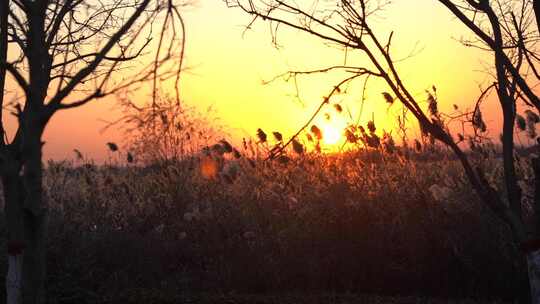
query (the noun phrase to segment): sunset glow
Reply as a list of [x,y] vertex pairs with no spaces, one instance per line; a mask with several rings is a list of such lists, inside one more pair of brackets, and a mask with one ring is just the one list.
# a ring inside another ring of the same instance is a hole
[[[288,70],[295,69],[304,70],[344,63],[343,51],[322,44],[319,40],[294,30],[283,28],[280,32],[280,49],[274,48],[267,24],[256,22],[243,34],[246,25],[252,20],[239,10],[229,9],[221,2],[199,1],[184,12],[186,27],[186,66],[190,69],[181,77],[181,91],[183,102],[198,109],[203,113],[211,106],[215,117],[229,135],[229,140],[238,145],[244,137],[253,137],[257,128],[280,131],[286,138],[298,131],[298,127],[307,121],[320,102],[342,75],[328,74],[300,78],[298,82],[299,99],[294,84],[279,79],[266,85],[261,84]],[[450,111],[453,103],[463,108],[469,106],[479,94],[478,84],[485,82],[486,75],[478,72],[485,57],[480,51],[462,46],[455,38],[470,35],[437,1],[420,0],[409,6],[409,1],[397,1],[384,10],[376,29],[384,36],[393,31],[393,55],[397,58],[411,57],[399,62],[398,67],[405,81],[419,100],[425,100],[425,90],[437,84],[442,111]],[[108,158],[104,143],[111,141],[122,143],[122,134],[116,127],[100,133],[107,121],[115,121],[119,114],[114,96],[54,117],[45,134],[45,157],[59,159],[73,157],[73,149],[77,148],[85,155],[100,160]],[[378,130],[392,130],[395,126],[395,114],[400,112],[399,105],[387,106],[380,94],[389,89],[380,81],[372,80],[364,93],[362,81],[354,82],[345,94],[338,96],[344,107],[349,108],[355,121],[359,113],[363,93],[365,97],[360,123],[365,125],[373,115],[377,121]],[[323,144],[334,145],[343,140],[343,125],[321,125],[324,135]],[[498,112],[496,102],[486,102],[483,109],[488,128],[499,128],[498,122],[493,119]],[[364,59],[351,53],[348,59],[362,64]],[[139,93],[133,95],[140,102],[144,102],[147,94]],[[78,128],[64,128],[74,122]],[[417,135],[418,131],[413,126],[411,136]],[[173,83],[164,86],[173,92]],[[403,18],[421,14],[423,18]]]

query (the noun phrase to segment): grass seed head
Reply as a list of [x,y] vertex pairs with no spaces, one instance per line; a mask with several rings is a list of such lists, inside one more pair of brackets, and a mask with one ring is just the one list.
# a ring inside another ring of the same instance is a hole
[[260,128],[258,128],[257,131],[257,136],[260,142],[261,143],[265,143],[267,140],[267,136],[265,132]]
[[436,98],[428,91],[427,90],[428,97],[427,102],[428,100],[428,110],[432,117],[438,117],[439,115],[438,108],[438,104]]
[[127,156],[126,159],[127,157],[127,161],[128,163],[132,163],[134,162],[134,158],[132,154],[130,153],[132,152],[127,152]]
[[226,151],[224,147],[220,144],[214,144],[211,149],[213,153],[218,154],[216,155],[222,156]]
[[304,153],[304,148],[302,144],[295,139],[292,142],[293,149],[297,154],[301,154],[300,155]]
[[353,144],[357,142],[357,138],[355,134],[349,129],[346,129],[345,131],[345,135],[348,142]]
[[79,151],[81,150],[75,149],[73,150],[76,156],[76,157],[78,160],[82,160],[84,158],[81,152]]
[[391,105],[392,103],[393,105],[394,99],[388,92],[383,92],[382,94],[385,100],[385,102],[386,102]]
[[320,140],[323,138],[321,130],[315,125],[313,125],[312,124],[311,131],[319,141]]
[[417,152],[421,152],[422,150],[422,145],[418,139],[415,139],[415,148]]
[[371,133],[375,133],[376,129],[376,127],[374,121],[370,120],[367,125],[368,129],[370,132]]
[[524,131],[526,130],[526,121],[524,117],[519,114],[517,114],[516,117],[516,125],[519,130]]
[[477,108],[475,112],[474,110],[472,121],[472,123],[474,127],[482,132],[486,132],[487,128],[485,122],[483,121],[482,114],[479,108]]
[[223,139],[219,142],[220,144],[223,148],[225,152],[225,153],[229,153],[233,152],[233,148],[231,144],[224,139]]
[[527,120],[527,136],[532,139],[536,138],[537,134],[536,129],[536,124],[531,120]]
[[364,135],[365,137],[366,133],[365,128],[364,127],[360,125],[361,126],[358,126],[359,129],[363,136]]
[[528,122],[535,124],[540,122],[540,117],[534,112],[530,110],[526,110],[525,113],[526,117]]
[[114,152],[118,151],[118,147],[115,143],[111,142],[108,142],[107,145],[110,151]]
[[273,132],[273,135],[276,140],[276,141],[281,142],[283,141],[283,137],[281,133],[279,132]]

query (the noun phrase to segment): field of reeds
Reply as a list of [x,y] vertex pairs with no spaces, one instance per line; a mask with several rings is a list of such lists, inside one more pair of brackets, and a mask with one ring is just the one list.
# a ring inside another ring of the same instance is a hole
[[[378,296],[398,296],[407,299],[431,298],[487,300],[511,300],[520,287],[520,252],[511,244],[509,231],[476,197],[466,179],[458,162],[442,149],[418,151],[402,148],[397,152],[361,151],[332,154],[286,152],[287,157],[266,160],[252,153],[254,142],[235,150],[223,141],[202,152],[180,160],[138,164],[122,161],[115,155],[127,155],[115,146],[112,153],[117,160],[99,166],[81,158],[46,164],[45,189],[49,206],[48,273],[47,292],[51,303],[108,303],[195,302],[202,297],[207,303],[251,303],[224,299],[239,299],[234,295],[287,295],[291,302],[298,303],[298,295],[324,294],[325,303],[352,303],[353,297],[339,297],[330,295],[376,294],[371,303],[394,302]],[[471,152],[475,163],[484,169],[487,177],[500,189],[502,167],[495,149]],[[521,184],[527,194],[533,180],[525,154],[517,160]],[[1,234],[6,232],[3,218],[0,224]],[[529,196],[525,195],[524,206],[528,207]]]

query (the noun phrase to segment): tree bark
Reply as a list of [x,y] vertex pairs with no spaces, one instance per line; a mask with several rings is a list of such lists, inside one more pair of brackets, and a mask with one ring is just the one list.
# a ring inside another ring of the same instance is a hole
[[[532,159],[532,166],[535,178],[534,211],[535,218],[533,236],[535,239],[530,242],[532,250],[526,251],[527,265],[528,266],[529,282],[531,293],[531,304],[540,304],[540,248],[539,244],[540,234],[540,157],[536,157]],[[538,3],[535,0],[535,5]]]
[[15,171],[5,175],[2,180],[4,194],[5,212],[6,221],[7,225],[8,241],[7,251],[8,255],[8,271],[6,277],[6,304],[21,304],[22,280],[22,269],[24,244],[23,210],[24,196],[23,187],[21,179]]
[[529,280],[531,293],[531,304],[540,304],[540,250],[535,250],[527,254],[527,260]]
[[14,254],[16,255],[8,254],[8,271],[6,277],[6,304],[21,304],[21,295],[22,273],[22,266],[23,258],[22,254]]
[[47,215],[45,211],[38,215],[35,215],[25,209],[24,222],[26,245],[26,249],[23,256],[24,259],[22,277],[23,281],[22,292],[23,290],[23,304],[40,304],[45,302],[45,279],[46,275],[45,258],[46,243]]
[[506,92],[500,93],[502,112],[503,110],[503,155],[504,177],[510,209],[520,222],[520,225],[524,226],[522,214],[522,209],[521,205],[522,195],[520,187],[518,186],[514,158],[514,138],[515,116],[515,102],[507,96],[501,96]]
[[[24,212],[24,229],[26,249],[24,251],[23,276],[23,304],[40,304],[45,302],[45,280],[46,274],[45,263],[47,220],[47,207],[44,203],[42,196],[42,166],[41,159],[42,155],[41,146],[41,130],[35,130],[28,133],[28,142],[23,151],[27,154],[27,159],[25,163],[23,178],[25,191]],[[29,128],[35,127],[30,124]]]

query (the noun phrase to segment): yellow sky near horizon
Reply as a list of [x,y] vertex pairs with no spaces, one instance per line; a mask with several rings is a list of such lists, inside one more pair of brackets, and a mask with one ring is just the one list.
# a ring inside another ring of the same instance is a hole
[[[282,48],[278,50],[272,46],[270,33],[267,25],[260,22],[242,36],[243,28],[251,19],[239,10],[227,8],[221,0],[200,0],[184,13],[187,30],[187,42],[186,63],[191,69],[182,76],[182,97],[186,104],[197,107],[202,112],[211,105],[235,141],[247,136],[254,136],[258,127],[268,132],[279,131],[288,136],[302,125],[332,88],[338,78],[328,74],[307,78],[301,82],[301,95],[304,105],[295,100],[293,84],[279,81],[264,86],[262,82],[290,69],[313,69],[344,62],[341,51],[322,46],[319,40],[297,31],[283,28],[280,36]],[[407,87],[421,100],[425,100],[425,90],[433,85],[437,86],[442,109],[449,111],[453,103],[469,108],[479,94],[478,85],[486,82],[486,75],[481,62],[490,60],[489,55],[461,45],[456,39],[472,35],[435,0],[398,0],[388,6],[374,26],[378,32],[388,35],[390,30],[394,30],[393,54],[396,58],[405,57],[417,46],[418,52],[412,57],[400,63],[399,68]],[[45,158],[62,159],[74,157],[72,150],[76,148],[97,161],[104,161],[110,156],[104,144],[109,141],[122,142],[121,133],[115,129],[100,133],[104,120],[111,121],[118,117],[119,113],[112,98],[106,98],[78,109],[61,112],[50,122],[45,134]],[[374,82],[368,92],[362,119],[364,123],[374,114],[379,129],[391,129],[394,124],[394,119],[387,118],[394,110],[384,103],[381,92],[389,90]],[[361,83],[357,82],[357,87],[351,88],[351,96],[342,102],[351,110],[355,116],[358,111]],[[495,120],[497,104],[492,101],[484,108],[485,119],[489,126],[499,127]],[[341,119],[330,110],[334,119]],[[320,119],[317,124],[325,124]]]

